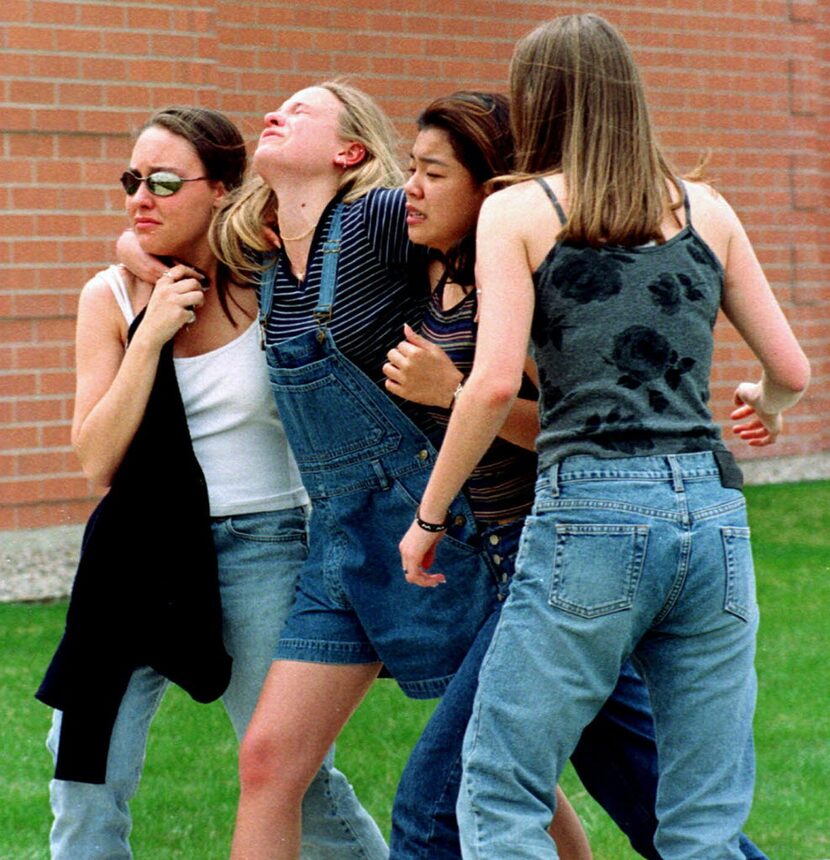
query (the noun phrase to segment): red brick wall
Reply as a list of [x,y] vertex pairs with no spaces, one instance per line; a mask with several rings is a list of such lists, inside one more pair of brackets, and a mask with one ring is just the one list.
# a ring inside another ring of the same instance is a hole
[[[574,5],[476,0],[353,0],[348,4],[270,0],[149,0],[3,0],[0,16],[0,378],[0,530],[82,521],[94,495],[78,471],[69,443],[73,381],[73,318],[79,289],[88,277],[112,259],[114,237],[123,226],[122,195],[115,180],[129,159],[131,131],[156,107],[174,103],[197,103],[226,110],[253,139],[262,114],[298,88],[328,76],[345,75],[378,97],[408,141],[414,116],[430,97],[461,87],[504,89],[507,65],[514,39],[553,13],[582,11]],[[828,90],[830,0],[631,0],[591,6],[623,29],[643,67],[661,136],[679,167],[691,168],[705,147],[713,150],[710,175],[742,216],[777,294],[814,364],[813,391],[788,421],[789,435],[762,455],[815,453],[830,450],[830,436],[822,420],[830,415],[827,390],[830,348],[830,256],[825,239],[830,225],[830,170]],[[735,382],[756,377],[759,369],[726,324],[720,326],[713,393],[716,417],[724,418]]]

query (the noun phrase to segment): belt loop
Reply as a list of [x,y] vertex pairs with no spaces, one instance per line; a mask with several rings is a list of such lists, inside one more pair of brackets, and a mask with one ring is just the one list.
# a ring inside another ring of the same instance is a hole
[[673,489],[677,493],[681,493],[685,492],[682,470],[675,456],[671,455],[667,455],[667,460],[672,472]]
[[560,493],[559,478],[559,474],[560,464],[557,460],[550,468],[548,474],[550,484],[549,487],[549,491],[552,498],[558,498]]
[[380,488],[383,490],[387,490],[392,485],[381,461],[377,460],[372,460],[372,466],[379,480]]

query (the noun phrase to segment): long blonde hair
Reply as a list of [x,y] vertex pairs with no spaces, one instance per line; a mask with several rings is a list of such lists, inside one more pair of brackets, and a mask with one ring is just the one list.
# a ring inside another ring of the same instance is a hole
[[[364,146],[365,156],[359,163],[344,170],[339,181],[338,192],[345,202],[352,202],[376,187],[394,187],[403,184],[404,176],[395,154],[397,141],[394,128],[386,115],[369,95],[342,80],[331,80],[315,85],[330,91],[341,104],[338,133],[345,140],[359,142]],[[237,279],[250,282],[262,268],[251,251],[266,252],[272,249],[263,236],[263,226],[275,226],[277,222],[277,197],[261,176],[253,176],[234,194],[228,195],[213,220],[209,234],[210,246],[218,258],[229,267]]]
[[678,185],[675,172],[661,151],[651,124],[642,81],[630,50],[620,33],[604,19],[594,14],[560,16],[537,28],[517,43],[510,66],[511,114],[517,150],[516,170],[524,174],[563,173],[568,191],[569,218],[558,238],[593,245],[605,243],[632,245],[664,240],[660,226],[667,211],[681,205],[671,202],[668,184]]

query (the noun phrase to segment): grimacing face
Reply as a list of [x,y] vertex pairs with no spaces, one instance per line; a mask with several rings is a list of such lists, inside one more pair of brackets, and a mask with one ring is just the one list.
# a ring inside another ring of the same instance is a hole
[[279,171],[313,172],[317,170],[330,170],[347,144],[340,136],[339,123],[343,106],[336,96],[324,87],[309,87],[294,94],[275,111],[265,114],[265,126],[253,159],[254,169],[267,180],[270,174]]
[[435,248],[443,252],[448,251],[474,227],[484,196],[483,188],[474,180],[472,174],[456,157],[447,132],[442,129],[427,127],[419,132],[412,148],[409,168],[410,176],[405,185],[407,204],[407,224],[410,238],[413,242]]

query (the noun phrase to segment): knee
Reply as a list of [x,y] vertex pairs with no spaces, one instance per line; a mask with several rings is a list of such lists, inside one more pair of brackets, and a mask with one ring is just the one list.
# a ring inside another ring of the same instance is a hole
[[271,792],[284,797],[286,801],[292,797],[301,800],[319,764],[315,768],[302,753],[299,745],[293,746],[290,739],[249,729],[242,742],[239,755],[239,774],[241,791],[248,793]]

